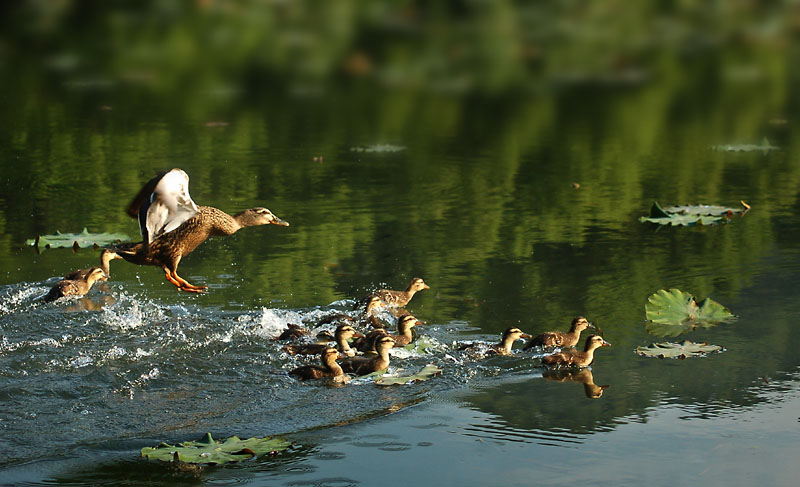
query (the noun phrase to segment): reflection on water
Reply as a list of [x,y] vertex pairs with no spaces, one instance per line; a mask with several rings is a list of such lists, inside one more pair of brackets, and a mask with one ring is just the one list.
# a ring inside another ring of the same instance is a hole
[[603,393],[610,385],[595,385],[592,370],[588,368],[574,369],[554,369],[550,368],[544,370],[542,375],[545,379],[560,382],[576,382],[582,384],[584,388],[584,392],[587,398],[596,399],[602,397]]

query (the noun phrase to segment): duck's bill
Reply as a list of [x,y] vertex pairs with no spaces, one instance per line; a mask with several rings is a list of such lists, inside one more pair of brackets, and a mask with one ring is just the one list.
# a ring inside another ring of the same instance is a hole
[[270,223],[274,225],[283,226],[290,226],[289,222],[283,220],[277,217],[274,217],[274,218]]
[[609,346],[610,348],[611,344],[610,343],[604,340],[602,344],[602,346]]

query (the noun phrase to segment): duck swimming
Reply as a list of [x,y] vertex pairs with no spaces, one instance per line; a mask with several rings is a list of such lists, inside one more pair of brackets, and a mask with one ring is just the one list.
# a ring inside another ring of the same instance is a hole
[[[357,353],[349,345],[348,340],[354,337],[363,337],[364,335],[358,332],[350,324],[342,324],[335,329],[334,338],[337,344],[338,350],[348,357],[353,357]],[[327,342],[322,344],[289,344],[284,346],[284,350],[291,355],[301,354],[305,355],[322,353],[327,346]]]
[[129,215],[138,217],[143,241],[135,244],[124,244],[111,249],[128,262],[140,265],[151,265],[163,268],[167,280],[183,291],[201,293],[207,291],[207,286],[194,286],[176,274],[179,261],[211,236],[228,236],[245,227],[269,224],[284,226],[290,225],[276,216],[268,209],[260,207],[253,208],[231,215],[210,206],[197,206],[191,198],[188,191],[189,176],[181,169],[175,168],[152,179],[144,186],[127,210]]
[[289,374],[296,377],[301,380],[328,378],[332,378],[337,382],[343,382],[350,379],[344,375],[343,368],[335,361],[339,355],[338,351],[331,347],[326,347],[321,354],[322,366],[314,365],[307,365],[298,367],[290,371]]
[[478,348],[482,344],[479,342],[465,344],[460,346],[457,350],[467,350],[473,353],[479,353],[483,355],[510,355],[512,349],[513,343],[517,340],[525,338],[530,338],[529,334],[525,333],[517,327],[511,327],[504,331],[498,344],[491,345],[484,351]]
[[358,376],[365,375],[378,371],[387,369],[390,363],[389,358],[389,351],[394,345],[394,339],[390,336],[386,335],[379,338],[376,343],[375,347],[378,355],[370,358],[364,357],[354,357],[343,360],[340,365],[345,373],[352,373]]
[[376,350],[376,344],[379,339],[384,336],[388,336],[394,339],[394,346],[399,347],[407,345],[414,340],[413,327],[423,324],[412,315],[408,314],[401,317],[398,321],[398,335],[392,335],[382,328],[375,329],[367,334],[363,339],[358,341],[355,345],[358,350],[364,352],[368,352]]
[[[100,268],[104,271],[107,280],[110,276],[110,260],[119,259],[123,258],[110,249],[103,249],[100,256],[101,264]],[[64,280],[69,280],[82,279],[92,271],[95,267],[90,267],[92,268],[81,269],[71,272],[64,276]]]
[[430,288],[424,281],[422,278],[413,278],[406,291],[398,291],[385,289],[379,290],[374,293],[368,298],[377,297],[380,299],[380,305],[387,307],[405,307],[413,297],[416,292]]
[[578,344],[581,332],[586,329],[595,327],[583,316],[578,316],[572,320],[570,330],[566,332],[555,331],[542,333],[536,336],[526,343],[523,349],[527,350],[533,347],[573,347]]
[[548,355],[542,358],[542,363],[546,365],[563,366],[571,366],[586,367],[592,364],[594,357],[594,351],[598,348],[611,345],[598,335],[589,335],[586,340],[584,350],[580,351],[573,349]]
[[89,291],[95,282],[106,279],[105,271],[100,267],[94,267],[86,270],[85,274],[76,276],[76,279],[62,279],[52,287],[44,298],[44,302],[50,302],[65,296],[83,296]]

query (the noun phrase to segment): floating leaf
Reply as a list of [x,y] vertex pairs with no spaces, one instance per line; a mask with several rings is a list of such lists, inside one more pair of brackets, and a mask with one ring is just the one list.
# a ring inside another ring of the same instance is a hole
[[62,233],[58,231],[53,235],[41,235],[36,237],[36,239],[30,239],[26,241],[26,245],[36,246],[38,250],[50,248],[73,248],[75,251],[78,248],[87,248],[97,246],[103,246],[126,241],[130,241],[130,237],[122,233],[89,233],[85,227],[82,232],[78,234],[74,233]]
[[432,364],[428,364],[416,374],[403,376],[388,376],[384,375],[381,377],[376,379],[374,383],[381,385],[400,385],[420,381],[425,381],[442,372],[442,369],[439,368]]
[[375,145],[351,147],[353,148],[349,149],[353,152],[380,153],[387,153],[403,151],[407,147],[388,144],[373,144]]
[[437,343],[433,341],[427,336],[422,336],[413,342],[403,347],[406,350],[410,352],[414,352],[418,354],[425,354],[433,351],[437,347]]
[[646,305],[646,317],[649,322],[646,327],[648,332],[657,336],[676,336],[684,332],[693,330],[699,327],[707,328],[721,322],[729,321],[735,318],[728,308],[708,298],[704,300],[699,304],[694,296],[678,289],[672,289],[668,291],[661,290],[650,296]]
[[712,150],[727,152],[751,152],[760,151],[765,154],[772,150],[778,150],[779,147],[771,145],[768,139],[765,136],[762,140],[761,144],[726,144],[711,146]]
[[654,343],[649,346],[636,348],[636,353],[642,356],[662,358],[675,358],[684,359],[688,357],[696,357],[703,356],[709,353],[721,352],[723,348],[717,345],[710,345],[704,342],[697,343],[686,340],[678,343],[665,342],[661,343]]
[[292,443],[282,438],[268,437],[242,440],[235,436],[226,439],[222,441],[215,441],[208,432],[205,437],[198,441],[184,442],[174,446],[163,443],[155,447],[146,447],[141,449],[141,455],[149,460],[159,460],[169,462],[181,462],[195,464],[221,464],[235,462],[266,454],[274,454],[290,447]]
[[717,224],[726,221],[735,214],[744,214],[751,208],[742,200],[742,207],[738,208],[727,207],[711,205],[695,205],[673,206],[663,208],[656,202],[653,203],[648,217],[640,217],[640,222],[648,222],[663,225],[681,226],[708,225]]

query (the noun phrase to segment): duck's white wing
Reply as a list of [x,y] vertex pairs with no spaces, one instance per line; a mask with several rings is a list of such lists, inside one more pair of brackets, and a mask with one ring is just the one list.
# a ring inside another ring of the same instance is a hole
[[142,205],[139,216],[141,233],[145,241],[151,242],[156,238],[177,228],[184,222],[199,212],[198,208],[191,198],[188,191],[189,177],[183,170],[176,168],[164,174],[155,186],[150,198],[149,204]]

